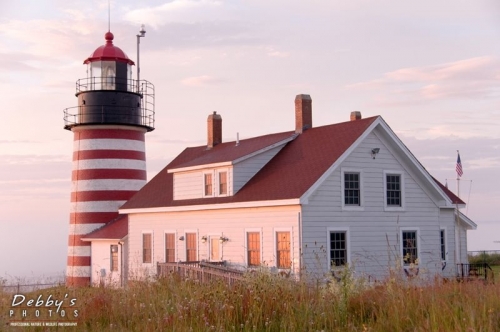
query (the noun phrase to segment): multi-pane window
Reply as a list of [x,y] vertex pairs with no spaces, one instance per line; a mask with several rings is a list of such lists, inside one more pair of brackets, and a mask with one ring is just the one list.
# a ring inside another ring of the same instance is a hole
[[110,248],[110,264],[111,262],[110,270],[113,271],[118,271],[118,245],[111,245]]
[[143,263],[152,263],[152,234],[150,233],[143,233]]
[[219,195],[226,195],[227,193],[227,172],[223,171],[225,172],[220,172],[218,173],[219,181]]
[[336,231],[334,232],[330,232],[330,263],[331,267],[340,266],[344,266],[347,262],[347,246],[346,231]]
[[344,173],[344,204],[352,206],[360,206],[361,201],[360,200],[360,173]]
[[248,266],[259,266],[260,264],[260,233],[258,232],[248,232],[247,235],[247,256]]
[[291,249],[290,236],[290,232],[276,232],[276,238],[277,244],[276,242],[277,254],[277,268],[291,268]]
[[208,173],[204,174],[204,195],[207,196],[212,196],[213,190],[212,175],[211,173]]
[[440,241],[441,257],[442,261],[445,261],[446,259],[446,250],[445,235],[445,231],[446,230],[442,229],[440,231]]
[[413,230],[409,230],[407,231],[402,231],[402,253],[404,265],[406,265],[418,263],[417,259],[418,259],[417,235],[417,231]]
[[175,233],[166,233],[165,236],[165,261],[168,262],[174,262],[176,261],[175,254]]
[[386,174],[386,206],[396,206],[401,207],[401,175],[397,174]]
[[197,261],[197,241],[196,237],[197,237],[196,233],[186,233],[186,261],[190,262]]

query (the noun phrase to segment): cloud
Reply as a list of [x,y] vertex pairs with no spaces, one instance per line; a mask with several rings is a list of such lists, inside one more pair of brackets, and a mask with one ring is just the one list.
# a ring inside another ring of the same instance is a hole
[[354,89],[375,90],[384,90],[383,96],[376,97],[375,102],[380,105],[389,106],[401,106],[405,104],[420,104],[434,100],[496,98],[500,97],[500,89],[497,84],[500,77],[500,59],[492,56],[482,56],[453,62],[430,66],[403,68],[386,73],[380,78],[348,85],[347,88]]
[[273,48],[269,48],[268,51],[267,55],[271,57],[284,58],[289,57],[290,54],[288,52],[284,52],[276,50]]
[[138,24],[146,23],[148,25],[156,29],[169,22],[184,22],[189,21],[194,22],[204,20],[208,17],[212,19],[221,18],[222,1],[206,0],[174,0],[155,7],[148,7],[130,10],[124,16],[125,20]]
[[397,134],[402,140],[424,165],[430,169],[441,170],[449,170],[453,173],[455,167],[456,157],[456,149],[460,150],[464,170],[473,170],[490,169],[496,172],[500,172],[500,138],[480,137],[479,136],[466,138],[460,138],[454,135],[450,135],[427,139],[422,139],[416,138],[407,134]]
[[201,75],[203,76],[189,77],[184,79],[180,82],[184,85],[193,87],[202,86],[207,86],[217,84],[218,84],[225,81],[224,80],[210,76],[206,75]]

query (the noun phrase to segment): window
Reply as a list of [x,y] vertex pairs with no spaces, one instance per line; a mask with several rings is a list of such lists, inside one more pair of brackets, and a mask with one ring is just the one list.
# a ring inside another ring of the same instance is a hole
[[176,261],[175,252],[175,233],[165,233],[165,262],[174,262]]
[[152,234],[150,233],[143,233],[143,263],[152,263]]
[[398,174],[386,174],[386,202],[387,206],[394,206],[401,207],[401,176]]
[[346,231],[331,231],[329,240],[330,244],[330,267],[343,266],[347,264],[347,236]]
[[417,230],[402,230],[402,250],[403,264],[406,265],[414,264],[418,265],[418,251]]
[[204,195],[207,196],[212,196],[213,194],[212,178],[212,174],[210,173],[205,173],[204,176]]
[[349,206],[361,206],[360,191],[360,173],[349,173],[345,172],[344,175],[344,205]]
[[113,271],[118,271],[118,245],[111,245],[110,248],[110,256],[111,254],[110,260],[111,264],[110,269],[113,273]]
[[258,232],[248,232],[247,235],[247,258],[248,266],[259,266],[260,264],[260,255],[261,257],[260,248],[260,233]]
[[396,171],[384,171],[384,175],[385,191],[384,195],[385,203],[385,207],[390,209],[401,210],[404,206],[404,190],[403,173]]
[[224,172],[220,172],[218,173],[219,187],[219,195],[227,195],[227,173],[225,170]]
[[277,265],[278,268],[291,268],[291,249],[290,236],[290,232],[276,232]]
[[186,233],[186,239],[185,237],[186,245],[186,261],[190,262],[197,261],[197,234],[195,233]]
[[446,260],[446,242],[445,233],[445,229],[440,229],[440,242],[441,256],[441,260],[444,261]]

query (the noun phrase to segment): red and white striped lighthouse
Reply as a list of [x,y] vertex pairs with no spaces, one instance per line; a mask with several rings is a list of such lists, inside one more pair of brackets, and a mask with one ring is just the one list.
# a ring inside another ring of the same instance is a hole
[[67,286],[85,286],[90,284],[91,276],[91,243],[80,240],[84,235],[107,224],[118,216],[118,208],[134,195],[146,182],[145,133],[154,130],[154,88],[151,82],[132,80],[132,68],[134,64],[121,49],[113,45],[113,34],[108,31],[105,35],[106,44],[96,49],[84,62],[87,66],[87,77],[76,82],[76,95],[78,99],[78,106],[64,110],[65,129],[72,131],[74,136],[71,203],[67,266],[66,281]]

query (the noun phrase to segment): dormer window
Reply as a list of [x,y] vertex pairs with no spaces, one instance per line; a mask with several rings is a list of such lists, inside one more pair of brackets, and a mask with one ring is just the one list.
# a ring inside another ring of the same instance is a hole
[[227,182],[227,171],[221,171],[223,172],[218,172],[219,187],[219,191],[218,194],[221,195],[227,195],[227,189],[228,191]]
[[209,168],[203,169],[174,173],[173,186],[173,190],[174,200],[221,197],[225,197],[233,195],[233,189],[232,168],[228,167],[219,167]]
[[204,176],[204,196],[212,196],[213,194],[213,184],[212,173],[205,173]]

